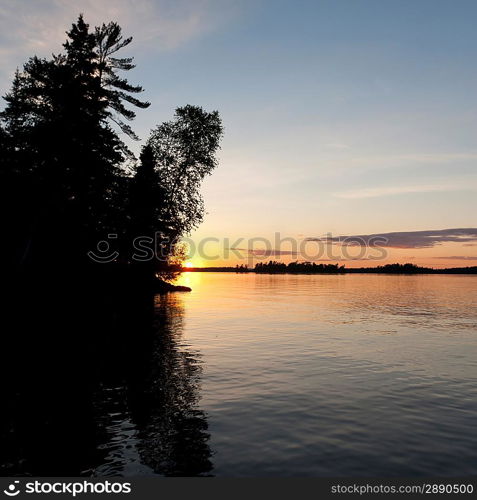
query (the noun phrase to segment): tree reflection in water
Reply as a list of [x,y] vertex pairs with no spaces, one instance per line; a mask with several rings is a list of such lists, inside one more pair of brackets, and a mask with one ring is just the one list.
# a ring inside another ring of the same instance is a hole
[[2,364],[2,396],[4,412],[0,418],[0,474],[4,476],[17,475],[53,476],[158,474],[172,476],[211,475],[212,467],[206,416],[199,408],[201,367],[200,354],[185,346],[182,340],[184,313],[180,294],[157,295],[153,304],[150,297],[124,292],[124,287],[114,296],[94,287],[62,294],[59,282],[53,292],[49,293],[29,280],[28,284],[23,283],[19,295],[13,289],[5,325],[11,323],[4,336],[5,357]]
[[140,474],[153,473],[170,476],[186,476],[209,475],[212,467],[206,416],[199,408],[201,367],[200,354],[186,349],[182,343],[184,312],[180,296],[173,294],[156,296],[149,344],[147,350],[135,351],[135,371],[130,371],[128,384],[122,387],[104,386],[97,398],[98,413],[106,430],[106,439],[101,448],[109,451],[104,464],[96,469],[96,475],[125,473]]

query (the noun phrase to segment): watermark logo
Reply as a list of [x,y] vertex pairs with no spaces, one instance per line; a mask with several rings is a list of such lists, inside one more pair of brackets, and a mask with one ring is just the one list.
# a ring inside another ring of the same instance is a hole
[[19,482],[20,481],[16,480],[7,487],[8,488],[4,490],[4,494],[10,497],[12,497],[17,496],[20,492],[19,486]]
[[112,482],[108,480],[104,481],[76,481],[72,482],[62,481],[41,481],[37,480],[24,483],[23,488],[20,488],[20,481],[15,480],[2,491],[7,497],[15,497],[21,493],[26,494],[53,494],[68,495],[74,498],[84,494],[131,494],[132,486],[130,482],[124,482],[120,481]]
[[118,238],[118,235],[114,233],[107,235],[107,239],[98,242],[95,250],[89,251],[87,255],[92,260],[98,263],[109,263],[115,261],[119,256],[119,252],[111,248],[111,245],[109,240],[113,239],[114,240]]
[[[283,237],[278,231],[271,240],[263,237],[241,238],[236,239],[209,237],[196,241],[186,237],[178,239],[170,239],[162,233],[157,232],[153,236],[138,236],[130,240],[129,244],[120,246],[127,254],[127,259],[138,262],[143,262],[155,260],[165,261],[174,253],[174,249],[181,245],[187,249],[185,257],[188,260],[197,256],[202,260],[209,261],[224,260],[245,261],[249,267],[258,262],[282,257],[299,261],[312,262],[334,262],[343,263],[349,261],[374,261],[385,260],[387,256],[388,239],[381,235],[341,237],[336,237],[329,233],[321,237],[305,237],[301,238]],[[108,263],[117,260],[120,256],[119,251],[112,246],[113,240],[119,243],[119,236],[113,233],[97,243],[96,248],[88,253],[89,258],[98,263]]]

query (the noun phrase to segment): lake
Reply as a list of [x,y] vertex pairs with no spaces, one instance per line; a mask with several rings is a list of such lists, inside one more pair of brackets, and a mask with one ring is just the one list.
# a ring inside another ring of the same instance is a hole
[[105,432],[100,443],[101,459],[90,471],[93,475],[138,474],[242,476],[459,476],[477,474],[477,277],[468,275],[268,275],[189,272],[181,277],[179,283],[193,287],[193,291],[155,297],[155,341],[152,358],[139,384],[104,383],[95,395],[97,418]]

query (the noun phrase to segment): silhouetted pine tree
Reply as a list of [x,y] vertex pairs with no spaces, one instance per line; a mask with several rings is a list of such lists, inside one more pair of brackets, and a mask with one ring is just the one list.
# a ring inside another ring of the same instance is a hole
[[16,250],[16,262],[22,264],[33,259],[38,263],[68,261],[74,258],[83,259],[89,246],[107,232],[119,231],[123,226],[124,194],[126,181],[122,173],[122,167],[127,155],[127,148],[110,125],[110,121],[118,123],[131,137],[135,134],[116,117],[134,118],[134,112],[126,109],[122,100],[141,107],[150,105],[128,95],[142,91],[117,75],[117,70],[127,70],[133,67],[130,59],[115,59],[110,56],[129,43],[131,39],[122,40],[121,30],[117,24],[104,25],[92,33],[81,16],[68,33],[68,41],[64,44],[65,52],[48,60],[33,57],[25,65],[23,71],[16,74],[11,92],[6,95],[7,107],[1,114],[8,146],[7,162],[2,162],[2,177],[7,180],[4,187],[19,204],[10,216],[10,226],[27,235]]
[[130,182],[131,185],[130,192],[131,236],[135,237],[140,236],[153,236],[154,231],[160,231],[160,217],[161,205],[164,201],[164,197],[156,170],[156,164],[152,149],[149,145],[145,145],[142,150],[139,163],[134,176]]
[[136,135],[129,125],[122,120],[122,118],[130,121],[134,119],[136,115],[134,111],[126,108],[123,101],[143,109],[148,107],[151,103],[142,101],[131,95],[143,92],[143,87],[131,85],[127,80],[119,77],[117,73],[118,70],[128,71],[134,68],[133,58],[121,58],[113,57],[119,50],[129,45],[133,37],[123,38],[121,28],[115,21],[108,24],[104,24],[100,27],[96,27],[95,33],[95,37],[97,49],[98,73],[101,83],[101,87],[105,91],[108,104],[107,117],[119,125],[122,131],[132,138],[137,139]]

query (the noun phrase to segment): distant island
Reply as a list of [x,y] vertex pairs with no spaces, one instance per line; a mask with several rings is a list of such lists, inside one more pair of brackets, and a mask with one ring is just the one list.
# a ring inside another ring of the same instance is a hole
[[317,264],[313,262],[291,262],[287,264],[282,262],[271,260],[265,263],[257,263],[252,269],[245,265],[214,267],[192,267],[184,268],[183,271],[190,272],[224,272],[270,274],[338,274],[361,273],[392,274],[477,274],[477,266],[438,269],[425,267],[421,267],[411,263],[401,264],[397,263],[374,267],[346,268],[345,265],[333,264]]

